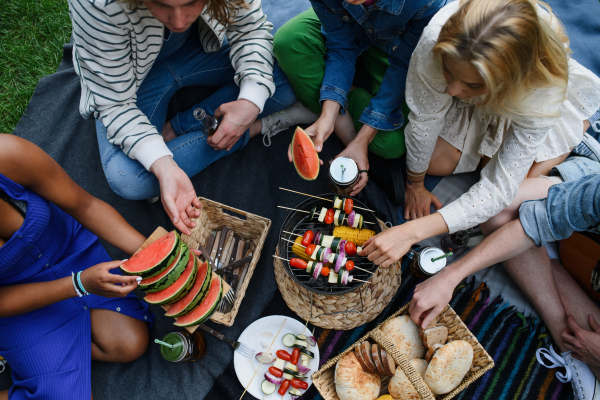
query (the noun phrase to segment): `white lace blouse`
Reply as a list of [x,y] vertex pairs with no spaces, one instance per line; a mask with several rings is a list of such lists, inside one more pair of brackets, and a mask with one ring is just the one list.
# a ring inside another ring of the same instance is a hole
[[439,135],[463,153],[453,174],[475,171],[483,156],[491,157],[490,162],[482,169],[480,181],[458,199],[439,210],[451,233],[483,223],[507,207],[513,200],[520,184],[527,174],[534,161],[538,162],[555,158],[568,152],[582,141],[583,133],[583,121],[593,115],[600,106],[600,79],[573,59],[569,60],[569,78],[567,94],[559,87],[542,88],[531,91],[524,102],[542,115],[514,115],[509,118],[491,114],[477,105],[478,100],[462,101],[447,94],[447,83],[443,76],[441,59],[434,56],[431,51],[437,41],[441,28],[450,16],[458,10],[459,1],[449,4],[437,13],[426,28],[411,58],[407,79],[406,100],[410,109],[409,122],[405,130],[405,139],[407,150],[407,168],[414,172],[423,172],[427,170]]

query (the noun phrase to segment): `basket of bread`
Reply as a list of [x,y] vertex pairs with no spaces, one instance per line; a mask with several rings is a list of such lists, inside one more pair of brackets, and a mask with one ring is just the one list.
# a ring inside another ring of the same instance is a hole
[[312,377],[313,382],[325,400],[375,400],[381,398],[388,400],[447,400],[454,397],[494,366],[494,361],[449,305],[426,329],[422,329],[409,318],[407,304],[381,324],[343,352],[323,365]]

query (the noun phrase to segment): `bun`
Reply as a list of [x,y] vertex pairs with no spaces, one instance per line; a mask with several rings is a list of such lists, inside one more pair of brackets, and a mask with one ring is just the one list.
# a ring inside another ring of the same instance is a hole
[[381,379],[379,375],[371,374],[365,372],[359,363],[354,352],[349,352],[337,362],[335,372],[335,377],[336,393],[340,400],[376,400],[380,394]]
[[[390,394],[394,399],[411,400],[422,400],[415,388],[401,368],[397,368],[395,374],[391,379],[388,386],[388,390]],[[424,377],[428,366],[426,361],[421,359],[411,359],[409,361],[413,368],[423,377]]]
[[422,359],[425,355],[425,349],[422,341],[420,337],[420,328],[411,320],[409,316],[399,316],[389,321],[381,327],[381,331],[388,335],[393,341],[400,353],[410,360],[415,358]]
[[473,351],[472,347],[468,342],[461,340],[455,340],[441,347],[434,355],[428,367],[424,378],[425,382],[434,394],[443,394],[448,393],[458,386],[470,369],[473,361]]
[[444,345],[448,337],[448,329],[444,326],[437,326],[439,327],[428,328],[424,330],[421,330],[421,337],[423,341],[424,347],[429,350],[434,344],[439,344]]

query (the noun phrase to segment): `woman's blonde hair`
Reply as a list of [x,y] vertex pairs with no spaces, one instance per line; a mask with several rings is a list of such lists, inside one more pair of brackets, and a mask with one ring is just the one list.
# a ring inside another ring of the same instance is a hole
[[[224,26],[228,26],[231,21],[232,16],[235,9],[241,7],[246,7],[244,0],[207,0],[206,9],[211,18],[215,19],[219,23]],[[130,10],[134,10],[138,6],[143,5],[143,0],[120,0],[121,2],[126,4]]]
[[[568,40],[563,26],[547,4],[536,0],[461,0],[460,8],[443,26],[433,51],[436,56],[447,55],[457,60],[468,62],[477,69],[487,86],[487,94],[483,97],[481,105],[494,112],[503,115],[532,113],[522,101],[528,92],[535,88],[555,86],[563,88],[566,93],[568,78]],[[536,113],[544,114],[537,109]]]

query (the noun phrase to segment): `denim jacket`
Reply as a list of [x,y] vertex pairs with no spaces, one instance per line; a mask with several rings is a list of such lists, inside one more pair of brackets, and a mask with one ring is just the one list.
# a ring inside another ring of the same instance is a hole
[[575,232],[588,231],[600,234],[600,173],[596,172],[582,177],[576,180],[566,182],[552,186],[549,190],[547,199],[527,201],[520,206],[520,220],[525,232],[534,242],[538,246],[542,246],[546,243],[566,239]]
[[435,13],[445,5],[447,0],[377,0],[373,6],[353,5],[343,0],[311,0],[313,8],[320,20],[326,41],[327,54],[325,61],[325,71],[320,94],[320,101],[331,100],[341,104],[343,115],[347,108],[347,95],[354,79],[356,58],[365,50],[374,45],[388,53],[389,65],[377,94],[363,112],[359,121],[379,130],[390,131],[401,127],[404,122],[401,107],[404,100],[406,79],[410,59],[423,30]]

